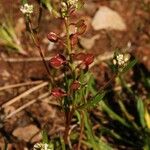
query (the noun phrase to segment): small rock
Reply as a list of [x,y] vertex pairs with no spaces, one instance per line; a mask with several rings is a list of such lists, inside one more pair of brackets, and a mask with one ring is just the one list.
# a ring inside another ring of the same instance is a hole
[[26,29],[26,25],[23,17],[22,17],[18,19],[15,27],[15,30],[19,38],[20,36],[21,38],[22,32]]
[[95,42],[95,40],[99,39],[100,35],[97,35],[93,36],[93,37],[89,39],[89,38],[80,37],[80,44],[86,49],[90,49],[94,46]]
[[14,130],[12,134],[19,139],[23,140],[27,142],[29,142],[31,139],[33,137],[40,131],[35,125],[31,124],[25,127],[19,127]]
[[48,48],[48,51],[52,51],[54,49],[55,43],[51,42],[49,42],[48,46],[47,50]]
[[118,30],[122,31],[126,30],[126,25],[124,21],[120,15],[115,11],[105,6],[101,6],[97,12],[96,13],[92,21],[92,25],[95,31],[96,30],[107,29]]
[[4,139],[5,138],[0,138],[0,149],[3,149],[5,144]]
[[138,60],[145,65],[145,66],[148,70],[149,72],[150,70],[150,45],[145,45],[147,46],[142,46],[137,48],[136,51],[136,57],[138,57]]
[[34,136],[31,140],[31,143],[36,143],[40,141],[41,141],[42,137],[41,133],[40,132]]
[[45,38],[41,41],[45,44],[48,45],[47,48],[48,51],[52,51],[55,47],[55,43],[50,41],[46,38]]
[[7,115],[13,112],[14,110],[15,112],[15,108],[12,106],[7,106],[7,108],[6,106],[4,110],[5,114],[6,115]]
[[10,77],[10,73],[6,70],[3,70],[1,74],[2,75],[2,79],[5,80],[6,80]]

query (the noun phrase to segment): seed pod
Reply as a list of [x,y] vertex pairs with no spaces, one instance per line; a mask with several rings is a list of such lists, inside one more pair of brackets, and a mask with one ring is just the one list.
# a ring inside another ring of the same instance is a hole
[[53,68],[58,69],[63,66],[66,62],[66,58],[62,55],[61,54],[57,54],[57,55],[51,58],[50,60],[50,64]]
[[83,64],[87,66],[89,66],[94,60],[94,55],[89,53],[78,53],[73,55],[73,59],[82,61],[82,65]]
[[76,60],[84,60],[85,56],[85,53],[81,53],[83,52],[80,53],[72,54],[73,59]]
[[57,34],[53,32],[49,32],[51,33],[47,34],[47,37],[49,41],[53,42],[57,42],[58,40],[59,39]]
[[78,90],[80,88],[80,84],[79,81],[75,80],[77,81],[75,81],[71,84],[70,89],[74,91]]
[[94,59],[94,55],[92,54],[86,54],[84,61],[85,65],[88,66],[92,63],[93,63]]
[[61,88],[57,87],[59,88],[55,88],[51,90],[51,95],[57,98],[59,98],[63,97],[67,95],[65,91]]

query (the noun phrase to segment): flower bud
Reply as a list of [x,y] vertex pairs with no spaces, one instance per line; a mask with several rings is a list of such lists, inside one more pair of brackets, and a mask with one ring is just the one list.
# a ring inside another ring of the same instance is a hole
[[52,32],[51,31],[48,35],[47,33],[47,37],[49,41],[53,42],[57,42],[58,40],[58,35],[56,33]]
[[51,58],[50,60],[50,64],[53,68],[58,69],[63,66],[66,62],[66,58],[62,55],[61,54],[57,54],[57,55]]
[[51,95],[57,98],[63,97],[67,95],[65,91],[61,88],[57,87],[59,88],[55,88],[51,90]]

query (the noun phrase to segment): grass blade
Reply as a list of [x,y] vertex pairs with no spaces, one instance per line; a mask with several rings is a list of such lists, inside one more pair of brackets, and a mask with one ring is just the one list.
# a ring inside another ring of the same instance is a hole
[[145,119],[144,115],[145,116],[144,104],[141,98],[138,97],[137,100],[137,110],[139,115],[139,119],[141,124],[143,128],[146,127]]

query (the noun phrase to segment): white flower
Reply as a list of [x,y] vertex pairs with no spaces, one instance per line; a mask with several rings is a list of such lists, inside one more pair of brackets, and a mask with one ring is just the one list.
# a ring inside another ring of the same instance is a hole
[[33,5],[30,5],[26,3],[26,5],[25,3],[22,7],[21,5],[20,11],[24,14],[29,14],[33,13]]
[[124,55],[122,54],[118,54],[116,57],[119,67],[120,66],[124,64]]
[[113,64],[116,65],[117,65],[117,63],[116,59],[113,59]]
[[65,2],[61,2],[62,10],[63,11],[65,11],[63,12],[67,11],[67,6]]
[[128,62],[130,58],[130,54],[126,53],[125,55],[124,53],[124,61],[127,62]]
[[36,143],[33,148],[33,150],[53,150],[53,146],[51,145],[46,144],[48,143]]
[[130,58],[130,54],[127,53],[123,54],[119,53],[121,54],[117,54],[116,58],[113,59],[113,63],[114,65],[118,65],[120,67],[124,67],[126,65]]
[[78,8],[78,0],[69,0],[67,1],[68,5],[72,6],[76,8]]

